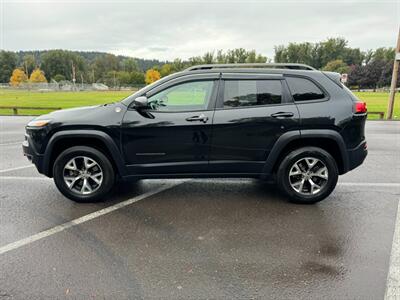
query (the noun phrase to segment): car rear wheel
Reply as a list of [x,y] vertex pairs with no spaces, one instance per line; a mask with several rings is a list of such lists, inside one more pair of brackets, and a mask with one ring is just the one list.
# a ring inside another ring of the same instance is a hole
[[111,163],[107,157],[101,152],[93,148],[85,146],[74,146],[62,152],[57,158],[54,164],[53,171],[54,180],[57,187],[63,195],[72,200],[78,202],[96,202],[102,200],[111,190],[115,181],[115,174]]
[[278,186],[288,197],[291,202],[306,204],[310,204],[315,203],[324,199],[332,192],[336,185],[338,178],[338,169],[335,159],[326,151],[317,147],[304,147],[290,152],[282,161],[278,169],[277,176]]

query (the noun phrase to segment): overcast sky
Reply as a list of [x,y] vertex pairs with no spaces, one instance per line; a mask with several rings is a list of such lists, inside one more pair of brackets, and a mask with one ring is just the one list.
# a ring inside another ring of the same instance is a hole
[[255,0],[251,1],[225,0],[203,1],[186,0],[174,1],[77,1],[36,1],[0,0],[0,49],[12,50],[59,49],[103,51],[143,58],[172,59],[176,57],[185,58],[202,54],[209,51],[242,47],[248,49],[253,49],[272,59],[275,45],[306,41],[315,42],[331,37],[346,37],[351,47],[358,47],[364,50],[390,46],[394,47],[400,22],[400,0],[394,1],[377,0],[361,1],[329,0],[288,1],[284,0],[278,1]]

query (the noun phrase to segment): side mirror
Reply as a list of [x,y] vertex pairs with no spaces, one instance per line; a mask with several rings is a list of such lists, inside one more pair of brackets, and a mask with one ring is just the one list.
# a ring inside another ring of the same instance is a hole
[[148,107],[148,100],[146,96],[139,96],[141,97],[137,97],[134,101],[134,107],[137,108],[144,108]]

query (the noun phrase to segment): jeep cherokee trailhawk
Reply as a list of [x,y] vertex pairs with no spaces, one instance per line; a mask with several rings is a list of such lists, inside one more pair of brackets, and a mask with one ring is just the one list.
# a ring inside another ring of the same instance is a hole
[[226,177],[244,177],[274,180],[289,200],[299,203],[314,203],[327,197],[335,187],[339,176],[360,165],[367,155],[367,146],[364,134],[367,111],[365,103],[360,101],[341,83],[339,74],[319,71],[303,64],[226,64],[195,66],[178,73],[173,74],[147,86],[118,103],[56,111],[36,118],[27,124],[23,152],[36,166],[39,172],[53,178],[57,187],[66,197],[79,202],[99,201],[111,191],[116,179]]

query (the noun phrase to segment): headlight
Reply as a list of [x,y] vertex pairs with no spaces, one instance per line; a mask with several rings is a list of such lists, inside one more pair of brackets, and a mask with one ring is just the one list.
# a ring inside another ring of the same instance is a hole
[[34,120],[30,121],[27,125],[29,127],[43,127],[47,125],[52,120]]

